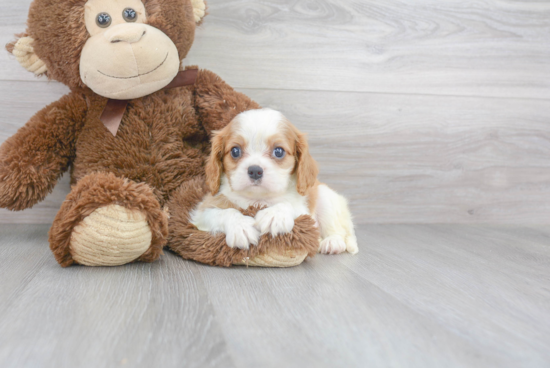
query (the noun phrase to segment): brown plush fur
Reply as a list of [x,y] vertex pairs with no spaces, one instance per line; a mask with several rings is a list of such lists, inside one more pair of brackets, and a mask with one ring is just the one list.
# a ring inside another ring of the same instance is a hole
[[[188,227],[187,213],[205,191],[193,179],[204,176],[204,165],[210,150],[209,138],[213,130],[221,129],[240,112],[260,107],[254,101],[235,91],[216,75],[206,70],[199,71],[195,85],[159,91],[138,99],[130,100],[116,137],[112,135],[99,119],[108,99],[96,94],[82,84],[78,73],[80,52],[88,36],[83,19],[84,0],[34,0],[30,9],[27,34],[34,38],[34,51],[47,65],[49,78],[57,80],[71,87],[71,93],[41,110],[22,128],[0,147],[0,206],[14,210],[29,208],[43,199],[52,189],[61,175],[70,168],[72,189],[56,218],[50,234],[50,246],[61,266],[73,264],[69,244],[72,229],[96,208],[113,203],[129,208],[143,211],[154,234],[151,248],[138,260],[151,261],[159,257],[166,238],[166,220],[161,209],[167,204],[174,219],[170,221],[170,247],[185,257],[211,264],[229,265],[244,255],[225,246],[221,238],[199,233]],[[181,59],[185,57],[193,41],[195,28],[190,0],[143,0],[148,14],[148,24],[160,29],[176,43]],[[259,247],[250,252],[262,252],[268,247],[295,246],[317,250],[317,238],[312,219],[297,220],[295,235],[271,241],[264,239]]]
[[[225,242],[225,234],[213,236],[205,232],[200,231],[189,222],[189,211],[197,206],[209,189],[202,178],[197,178],[182,185],[174,194],[169,204],[170,210],[168,247],[184,258],[211,265],[228,267],[234,264],[267,252],[275,252],[290,249],[307,252],[309,256],[315,256],[319,247],[319,234],[312,217],[303,215],[297,218],[292,232],[272,238],[270,234],[266,234],[261,237],[257,246],[253,246],[246,250],[228,247]],[[250,208],[242,213],[248,216],[254,216],[260,208]]]
[[23,127],[16,134],[5,141],[0,148],[0,205],[11,210],[22,210],[30,207],[42,200],[53,188],[62,174],[66,171],[75,157],[76,153],[74,144],[83,125],[86,111],[86,103],[84,98],[77,94],[69,94],[40,111]]

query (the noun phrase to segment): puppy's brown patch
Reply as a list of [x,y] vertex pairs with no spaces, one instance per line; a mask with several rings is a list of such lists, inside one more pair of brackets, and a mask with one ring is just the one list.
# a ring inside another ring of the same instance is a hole
[[221,176],[236,169],[242,156],[236,159],[231,156],[231,152],[232,148],[237,147],[241,148],[243,155],[246,149],[246,142],[243,137],[235,134],[236,126],[238,123],[238,118],[234,118],[226,127],[218,131],[213,131],[212,146],[212,150],[205,169],[206,175],[206,181],[212,195],[218,194],[221,183]]
[[[224,136],[225,140],[224,144],[225,148],[224,155],[222,159],[223,172],[226,176],[228,180],[229,185],[231,188],[231,176],[227,174],[235,170],[236,170],[241,159],[245,156],[246,152],[247,144],[244,138],[234,133],[233,123],[229,127],[229,132]],[[231,155],[231,150],[235,147],[241,148],[241,156],[237,158],[233,158]]]
[[306,195],[309,189],[315,185],[317,181],[318,171],[318,167],[316,162],[310,154],[306,134],[301,132],[291,123],[286,118],[283,122],[282,132],[289,142],[293,142],[294,146],[293,153],[295,157],[295,163],[294,173],[296,173],[297,181],[297,190],[300,195]]
[[315,181],[317,182],[313,186],[308,189],[306,197],[307,197],[308,209],[310,214],[311,214],[315,213],[317,205],[318,197],[318,188],[321,183],[319,181]]

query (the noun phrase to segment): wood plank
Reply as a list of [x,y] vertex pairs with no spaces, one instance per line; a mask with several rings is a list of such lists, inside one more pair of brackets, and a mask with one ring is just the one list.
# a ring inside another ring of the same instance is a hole
[[312,1],[265,1],[218,0],[209,2],[210,13],[197,33],[197,40],[186,62],[209,68],[224,76],[232,85],[242,88],[255,88],[436,94],[479,96],[550,98],[550,82],[547,77],[550,73],[550,38],[550,3],[537,1],[488,0],[475,2],[426,0],[404,1],[396,0],[380,1],[336,0]]
[[[302,367],[306,366],[325,367],[398,367],[402,366],[421,367],[462,366],[466,367],[509,366],[505,356],[500,356],[489,350],[479,355],[475,343],[453,333],[429,316],[423,316],[413,310],[405,303],[399,302],[378,287],[358,277],[338,264],[336,257],[318,256],[298,268],[284,271],[265,269],[240,269],[236,270],[216,269],[200,270],[217,314],[227,316],[220,322],[228,343],[228,347],[238,367]],[[351,262],[364,262],[369,255],[369,248],[364,247],[357,258],[348,254],[340,256]],[[360,245],[365,245],[360,238]]]
[[[357,223],[482,223],[537,224],[550,222],[550,106],[546,100],[532,100],[354,93],[241,89],[263,105],[281,110],[301,129],[308,133],[312,151],[321,168],[320,178],[348,197]],[[40,83],[0,81],[0,90],[11,91],[0,102],[0,116],[9,117],[0,130],[0,141],[13,134],[34,112],[66,92],[66,88],[57,84],[48,85]],[[64,178],[47,200],[29,211],[18,212],[0,211],[0,222],[50,223],[69,190],[68,178]],[[20,99],[30,86],[36,99]]]
[[550,281],[550,232],[547,227],[530,229],[501,227],[441,225],[376,226],[360,227],[358,237],[362,240],[361,244],[369,254],[363,258],[339,258],[340,262],[355,272],[357,276],[369,281],[425,317],[435,320],[440,325],[469,341],[475,341],[479,349],[509,359],[507,366],[544,366],[550,357],[547,347],[550,336],[550,291],[545,287]]
[[34,225],[4,225],[0,226],[0,342],[0,367],[34,366],[49,367],[99,366],[166,367],[194,366],[253,367],[371,367],[547,367],[550,363],[547,343],[550,339],[550,290],[550,230],[546,227],[447,225],[360,225],[358,229],[359,255],[317,256],[298,267],[289,269],[215,268],[184,261],[170,252],[153,264],[133,264],[115,268],[59,267],[47,248],[47,227]]
[[[210,0],[209,14],[197,32],[195,43],[185,62],[213,70],[235,87],[250,88],[344,91],[537,98],[550,99],[550,38],[550,3],[541,1],[485,0],[476,2],[425,0],[410,2],[391,0],[385,2],[348,0],[298,1]],[[13,39],[13,34],[24,31],[29,0],[14,2],[3,0],[0,6],[0,43],[5,44]],[[0,54],[0,80],[33,80],[33,75],[25,71],[5,52]]]
[[[172,255],[163,257],[161,261],[150,264],[136,264],[112,268],[73,267],[63,270],[50,255],[41,267],[34,267],[32,263],[19,258],[15,260],[18,269],[28,268],[29,272],[35,271],[35,277],[29,281],[23,276],[20,281],[23,288],[16,298],[6,299],[5,290],[0,289],[0,348],[0,367],[34,366],[51,367],[99,366],[168,367],[182,366],[197,367],[234,367],[231,360],[196,265]],[[33,225],[10,226],[1,228],[0,248],[4,253],[17,252],[19,247],[32,254],[38,248],[47,249],[47,234],[43,226],[38,233]],[[2,257],[2,263],[9,259]]]
[[2,119],[0,123],[0,141],[2,142],[12,135],[40,110],[49,104],[59,99],[64,95],[70,92],[69,88],[57,82],[43,83],[36,81],[0,81],[0,112]]
[[6,227],[0,227],[0,261],[2,265],[0,268],[0,303],[0,316],[9,308],[13,301],[36,276],[43,266],[51,261],[52,255],[46,242],[37,242],[37,239],[44,240],[48,231],[49,225],[38,225],[18,227],[17,226],[10,230]]

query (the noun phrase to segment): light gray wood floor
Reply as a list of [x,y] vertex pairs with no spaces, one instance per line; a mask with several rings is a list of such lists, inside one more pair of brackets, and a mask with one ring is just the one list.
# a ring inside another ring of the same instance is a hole
[[47,225],[0,225],[0,367],[113,367],[125,365],[137,367],[549,367],[550,360],[550,229],[462,225],[364,225],[357,229],[361,250],[357,256],[318,256],[293,269],[214,268],[182,260],[169,252],[154,264],[134,264],[116,268],[59,267],[47,247]]

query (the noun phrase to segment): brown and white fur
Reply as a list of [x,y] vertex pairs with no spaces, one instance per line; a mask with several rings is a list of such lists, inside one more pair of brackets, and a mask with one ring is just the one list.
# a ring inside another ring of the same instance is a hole
[[[295,219],[303,214],[312,215],[319,227],[321,237],[319,252],[327,254],[337,254],[346,251],[354,254],[359,251],[350,212],[345,198],[317,180],[318,168],[309,151],[306,137],[279,112],[269,109],[244,111],[236,117],[223,129],[214,133],[210,158],[206,166],[206,179],[211,191],[191,214],[191,221],[199,230],[226,234],[226,242],[231,247],[248,249],[250,244],[256,245],[261,235],[269,233],[274,236],[292,231]],[[242,214],[238,209],[245,209],[252,205],[267,207],[258,212],[254,218]],[[281,158],[275,156],[281,153],[280,147],[286,152]]]

